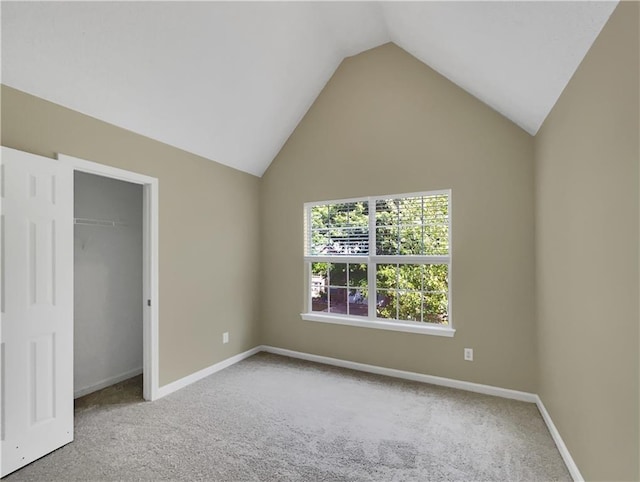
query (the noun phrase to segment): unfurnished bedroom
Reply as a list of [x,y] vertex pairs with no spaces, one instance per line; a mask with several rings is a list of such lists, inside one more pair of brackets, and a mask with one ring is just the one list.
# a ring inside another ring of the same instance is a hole
[[640,4],[632,1],[200,2],[1,2],[0,323],[0,477],[8,481],[639,481],[640,467]]

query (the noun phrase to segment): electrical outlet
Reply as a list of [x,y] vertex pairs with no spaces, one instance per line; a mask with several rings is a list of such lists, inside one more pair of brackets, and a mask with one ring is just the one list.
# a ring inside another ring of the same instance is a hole
[[225,344],[229,342],[229,334],[228,332],[224,332],[222,338],[223,344]]
[[464,348],[464,360],[467,361],[473,361],[473,349],[471,348]]

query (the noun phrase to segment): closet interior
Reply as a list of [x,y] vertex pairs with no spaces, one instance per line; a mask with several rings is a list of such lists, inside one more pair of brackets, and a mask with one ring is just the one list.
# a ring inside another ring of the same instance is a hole
[[[74,398],[78,398],[106,387],[142,374],[143,359],[143,186],[97,175],[75,171],[74,179]],[[142,377],[138,377],[140,386],[142,386]]]

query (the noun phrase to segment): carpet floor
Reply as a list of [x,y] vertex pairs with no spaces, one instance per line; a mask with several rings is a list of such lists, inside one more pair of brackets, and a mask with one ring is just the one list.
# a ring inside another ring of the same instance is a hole
[[75,419],[75,441],[7,477],[7,482],[29,481],[196,480],[221,481],[533,481],[572,480],[535,405],[441,387],[390,378],[261,353],[152,403],[141,401],[140,379],[135,379],[77,401]]

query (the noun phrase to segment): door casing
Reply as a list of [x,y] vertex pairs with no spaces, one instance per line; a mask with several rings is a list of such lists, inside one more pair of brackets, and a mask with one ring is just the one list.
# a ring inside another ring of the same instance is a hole
[[143,186],[143,345],[143,396],[145,400],[152,401],[158,399],[159,385],[159,354],[158,335],[159,301],[158,265],[159,261],[158,250],[159,224],[158,201],[158,179],[130,171],[117,168],[63,154],[57,154],[58,161],[71,167],[74,171],[78,171],[138,184]]

